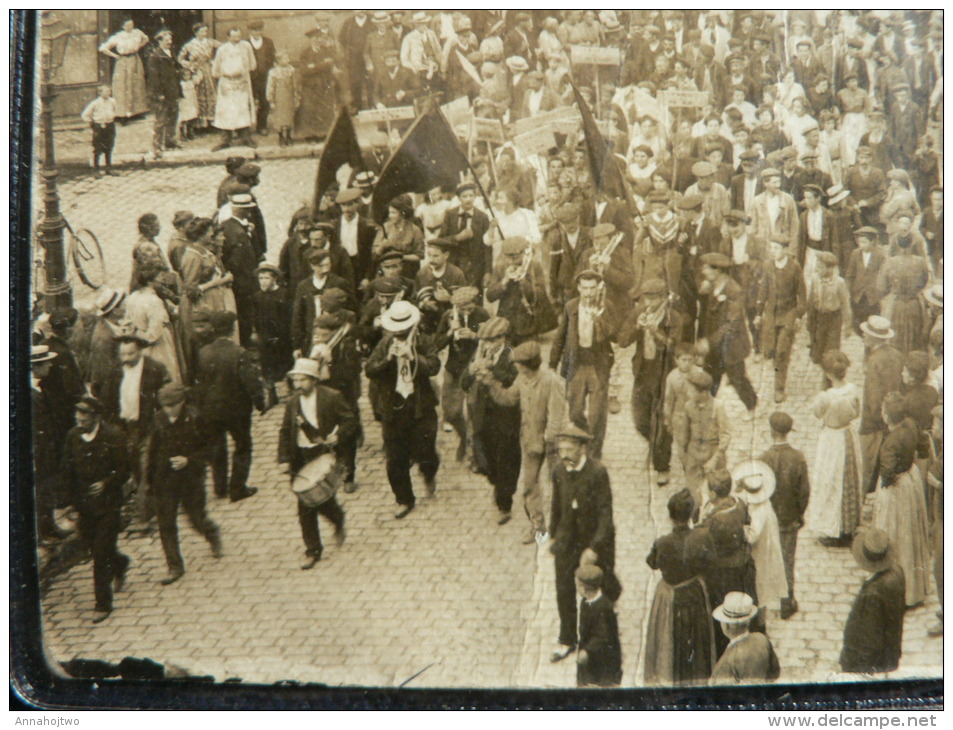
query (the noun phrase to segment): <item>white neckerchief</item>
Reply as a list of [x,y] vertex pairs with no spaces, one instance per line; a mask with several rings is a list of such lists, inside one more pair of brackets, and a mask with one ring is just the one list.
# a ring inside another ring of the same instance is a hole
[[91,432],[87,433],[80,433],[81,437],[84,441],[88,443],[93,441],[96,437],[100,428],[100,424],[97,423],[96,427]]
[[748,262],[747,247],[747,231],[739,238],[732,238],[732,259],[735,264],[742,264]]
[[806,219],[808,238],[814,241],[820,241],[823,235],[822,214],[822,209],[819,205],[815,210],[808,209]]

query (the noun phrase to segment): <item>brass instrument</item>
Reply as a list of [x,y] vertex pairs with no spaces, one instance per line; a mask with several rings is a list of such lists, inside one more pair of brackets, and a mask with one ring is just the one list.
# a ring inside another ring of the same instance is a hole
[[611,259],[613,253],[624,238],[624,234],[620,232],[616,234],[603,251],[593,254],[590,258],[590,266],[602,276]]

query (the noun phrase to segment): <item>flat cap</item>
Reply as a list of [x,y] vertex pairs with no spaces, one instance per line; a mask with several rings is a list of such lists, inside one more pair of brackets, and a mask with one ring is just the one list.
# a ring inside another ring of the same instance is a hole
[[689,372],[687,378],[690,383],[697,388],[702,389],[710,389],[713,381],[711,375],[704,371],[699,369],[694,369]]
[[98,399],[90,395],[85,395],[80,398],[74,408],[76,410],[96,414],[102,414],[105,410],[102,402]]
[[700,208],[704,201],[701,195],[695,194],[689,194],[683,196],[678,203],[678,208],[682,210],[694,210]]
[[261,30],[264,26],[264,22],[261,20],[254,20],[248,23],[248,28],[252,30]]
[[580,582],[589,587],[593,588],[597,588],[601,587],[603,576],[603,571],[596,564],[584,564],[577,568],[575,572],[575,576]]
[[702,255],[700,260],[704,264],[721,269],[726,269],[730,267],[731,263],[729,258],[724,254],[712,252]]
[[278,267],[271,263],[263,262],[254,271],[255,275],[265,272],[273,274],[276,277],[280,276],[280,271]]
[[876,239],[879,235],[879,231],[875,228],[869,226],[865,226],[855,230],[854,233],[855,236],[859,236]]
[[537,359],[541,357],[541,351],[539,343],[535,340],[528,340],[515,347],[512,354],[513,361],[521,363]]
[[727,222],[743,222],[746,224],[750,223],[751,219],[749,215],[742,210],[736,209],[731,209],[724,217]]
[[184,401],[186,396],[186,389],[181,384],[175,383],[167,383],[158,390],[157,398],[160,406],[175,405]]
[[378,277],[373,280],[372,288],[375,294],[390,295],[395,295],[402,291],[403,287],[401,280],[391,277]]
[[657,295],[667,293],[667,287],[665,281],[660,278],[652,278],[643,282],[639,294],[642,295]]
[[238,169],[236,174],[243,177],[253,177],[261,173],[261,168],[254,163],[246,162]]
[[337,330],[343,323],[341,319],[336,314],[328,312],[323,312],[320,316],[316,317],[313,324],[314,328],[318,328],[328,330]]
[[198,323],[211,324],[213,311],[206,307],[199,307],[192,312],[192,324]]
[[399,250],[391,248],[390,249],[386,249],[378,256],[378,263],[382,263],[394,260],[403,260],[404,254]]
[[425,246],[434,246],[440,248],[445,251],[455,248],[457,244],[453,239],[438,237],[425,242]]
[[739,156],[740,161],[756,161],[760,158],[756,151],[750,149],[743,151]]
[[793,429],[793,419],[788,413],[781,411],[775,411],[769,417],[769,424],[771,429],[781,434],[787,434]]
[[348,294],[343,290],[337,287],[333,287],[325,290],[321,297],[322,310],[326,312],[334,312],[345,307],[348,301]]
[[608,237],[613,235],[616,233],[616,229],[614,225],[610,223],[601,223],[592,228],[591,234],[593,238]]
[[235,312],[220,310],[213,310],[209,316],[209,321],[211,325],[216,332],[229,332],[237,320],[237,316]]
[[566,203],[556,208],[555,215],[558,222],[565,223],[576,220],[580,214],[580,210],[578,205],[574,203]]
[[451,305],[455,306],[459,306],[473,302],[479,295],[479,291],[476,287],[470,286],[462,286],[455,289],[451,294]]
[[819,262],[828,266],[835,266],[838,264],[838,260],[837,256],[833,253],[829,251],[823,251],[818,254],[818,260]]
[[51,328],[57,329],[75,324],[78,318],[78,311],[72,307],[63,307],[55,310],[50,314],[49,323]]
[[693,164],[691,170],[692,174],[698,177],[707,177],[715,174],[716,170],[714,166],[710,162],[704,161],[699,161]]
[[760,174],[762,179],[772,177],[780,177],[780,172],[775,168],[769,167],[763,169]]
[[504,336],[509,332],[510,324],[508,320],[499,316],[495,316],[483,323],[479,328],[478,335],[478,339],[491,339]]
[[307,261],[311,264],[317,263],[331,256],[328,250],[324,248],[311,247],[306,254]]
[[559,431],[556,435],[556,439],[566,438],[584,442],[591,441],[592,435],[587,431],[577,425],[573,421],[568,421]]
[[519,236],[515,236],[504,239],[501,246],[501,253],[508,255],[521,254],[529,246],[529,242],[525,237]]

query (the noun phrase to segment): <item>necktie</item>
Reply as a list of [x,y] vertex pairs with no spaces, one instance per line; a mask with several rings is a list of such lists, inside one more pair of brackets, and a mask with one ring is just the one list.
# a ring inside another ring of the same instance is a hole
[[461,228],[462,230],[467,228],[469,219],[469,213],[463,212],[461,216]]

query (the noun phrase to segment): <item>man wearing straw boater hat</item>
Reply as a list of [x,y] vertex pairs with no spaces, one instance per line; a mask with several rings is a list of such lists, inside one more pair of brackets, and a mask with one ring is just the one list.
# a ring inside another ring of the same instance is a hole
[[750,631],[750,625],[758,610],[752,597],[745,593],[733,591],[725,596],[723,603],[713,610],[712,615],[720,623],[722,632],[728,637],[729,643],[714,668],[710,681],[711,685],[728,684],[747,684],[775,680],[780,674],[780,666],[771,642],[764,633]]
[[440,461],[436,450],[437,418],[436,408],[437,400],[430,378],[437,375],[440,369],[440,360],[429,339],[418,335],[417,329],[420,319],[420,311],[408,301],[396,301],[380,316],[384,335],[367,360],[365,371],[367,377],[378,384],[377,395],[381,418],[388,479],[397,501],[395,517],[402,520],[414,509],[416,501],[410,474],[411,465],[416,462],[424,477],[428,496],[434,496],[436,489],[436,476]]
[[862,409],[860,428],[860,441],[863,460],[863,473],[862,484],[865,492],[872,491],[877,470],[879,449],[887,429],[882,416],[882,402],[887,393],[900,390],[902,378],[903,357],[890,343],[894,335],[890,320],[878,315],[873,315],[860,325],[866,350],[864,369],[864,379]]
[[869,574],[855,599],[844,629],[843,647],[840,656],[840,667],[845,672],[869,674],[892,671],[897,668],[901,655],[903,626],[905,607],[905,577],[903,571],[896,565],[889,537],[882,529],[870,528],[859,531],[853,542],[852,551],[856,563]]
[[95,599],[95,610],[92,621],[98,623],[106,619],[113,610],[113,592],[122,589],[131,559],[118,551],[118,538],[121,527],[120,512],[123,500],[123,485],[131,474],[129,452],[125,437],[118,428],[103,421],[104,411],[102,403],[95,397],[83,396],[76,406],[76,427],[68,433],[64,450],[62,478],[79,515],[78,527],[81,540],[91,549],[93,561],[93,575]]
[[[339,546],[343,543],[345,535],[344,526],[345,516],[332,491],[327,491],[319,496],[307,488],[314,489],[318,482],[328,479],[338,485],[344,473],[341,457],[342,444],[347,444],[355,437],[359,424],[357,414],[340,393],[319,383],[329,377],[328,362],[303,358],[297,360],[289,375],[295,395],[287,402],[283,421],[279,434],[278,461],[284,472],[291,475],[294,489],[298,494],[298,518],[306,549],[301,565],[302,570],[311,569],[321,559],[323,550],[317,515],[322,515],[335,526],[335,538]],[[314,484],[306,483],[311,471],[317,468],[319,461],[328,454],[333,455],[333,463],[325,457],[324,462],[331,465],[331,472],[312,475]]]
[[119,364],[117,337],[132,333],[133,328],[126,318],[124,305],[127,293],[104,286],[99,293],[95,302],[96,310],[96,319],[90,339],[87,363],[84,376],[93,394],[98,393],[111,371]]

